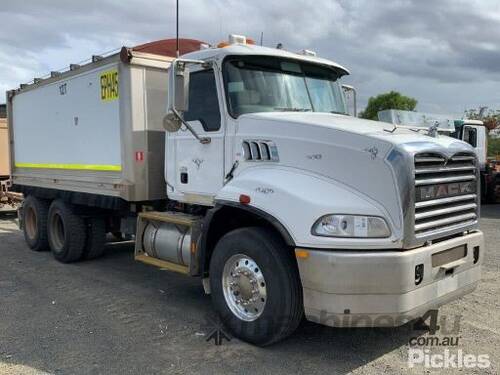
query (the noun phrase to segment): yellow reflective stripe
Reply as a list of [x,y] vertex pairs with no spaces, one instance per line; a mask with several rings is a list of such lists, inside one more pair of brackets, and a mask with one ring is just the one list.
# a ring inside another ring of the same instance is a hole
[[119,165],[104,165],[82,164],[71,164],[49,163],[15,163],[15,167],[22,168],[32,168],[55,169],[80,170],[103,171],[121,171],[122,167]]

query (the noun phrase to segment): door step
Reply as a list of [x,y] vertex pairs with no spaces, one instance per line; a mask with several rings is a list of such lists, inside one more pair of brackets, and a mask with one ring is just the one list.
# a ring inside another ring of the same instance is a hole
[[189,267],[181,265],[148,256],[146,253],[144,253],[139,255],[135,254],[135,260],[149,265],[155,266],[161,269],[180,273],[185,274],[189,274]]

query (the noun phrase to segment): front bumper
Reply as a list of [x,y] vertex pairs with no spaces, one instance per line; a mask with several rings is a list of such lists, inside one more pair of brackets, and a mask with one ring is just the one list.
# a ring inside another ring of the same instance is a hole
[[[339,327],[377,327],[398,326],[422,316],[428,311],[473,291],[480,280],[482,259],[484,255],[484,241],[482,232],[476,231],[467,235],[407,251],[342,251],[306,250],[307,256],[297,257],[304,295],[304,306],[306,319],[325,325]],[[464,258],[434,267],[432,263],[432,255],[464,244],[468,252]],[[417,286],[415,280],[415,267],[420,264],[424,265],[424,279]],[[474,250],[479,246],[479,260],[474,264]]]

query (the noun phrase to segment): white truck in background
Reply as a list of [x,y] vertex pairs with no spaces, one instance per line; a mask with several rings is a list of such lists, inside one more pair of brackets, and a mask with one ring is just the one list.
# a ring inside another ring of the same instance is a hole
[[20,216],[26,242],[36,252],[50,248],[57,260],[68,263],[102,255],[106,231],[135,235],[135,258],[139,261],[200,278],[222,320],[234,335],[257,345],[269,345],[292,333],[303,317],[326,325],[343,327],[398,326],[424,315],[428,311],[474,290],[479,281],[484,249],[483,235],[479,230],[478,161],[472,146],[447,136],[420,134],[400,128],[388,133],[386,124],[348,116],[340,79],[349,73],[344,67],[307,51],[297,53],[247,44],[244,37],[231,36],[229,42],[217,48],[203,48],[176,59],[122,48],[122,52],[7,92],[14,189],[26,195]]
[[437,131],[449,136],[463,141],[471,145],[474,149],[477,155],[480,172],[480,187],[481,197],[484,202],[493,203],[496,201],[497,189],[497,172],[490,167],[487,156],[488,150],[488,140],[487,129],[483,122],[479,120],[467,119],[456,119],[451,115],[438,114],[391,109],[378,112],[378,117],[380,121],[387,122],[397,126],[406,125],[406,126],[421,127],[425,130],[437,123]]

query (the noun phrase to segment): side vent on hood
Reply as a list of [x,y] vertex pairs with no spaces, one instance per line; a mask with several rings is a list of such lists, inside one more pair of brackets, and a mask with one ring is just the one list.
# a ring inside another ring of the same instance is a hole
[[279,158],[278,151],[276,146],[273,141],[257,140],[244,140],[242,144],[244,159],[247,161],[267,161],[278,162]]

